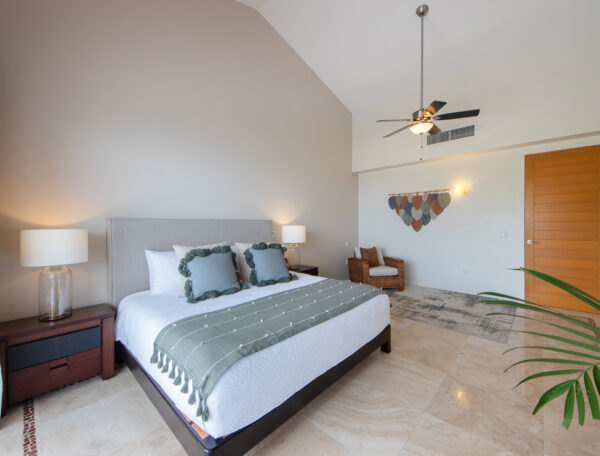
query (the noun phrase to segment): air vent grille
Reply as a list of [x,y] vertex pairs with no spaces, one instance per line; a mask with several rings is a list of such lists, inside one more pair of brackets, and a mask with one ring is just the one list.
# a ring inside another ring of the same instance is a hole
[[474,136],[474,125],[468,126],[446,131],[442,131],[441,133],[434,135],[427,135],[427,145],[430,145],[463,138],[467,137]]

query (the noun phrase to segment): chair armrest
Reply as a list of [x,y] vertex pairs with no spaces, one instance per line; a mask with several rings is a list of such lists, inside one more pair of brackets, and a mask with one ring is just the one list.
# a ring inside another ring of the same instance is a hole
[[356,282],[364,282],[369,276],[369,262],[365,259],[360,259],[352,257],[347,259],[348,263],[349,277],[351,281]]
[[400,259],[391,257],[388,257],[384,256],[383,258],[386,266],[397,268],[399,272],[404,269],[404,261]]

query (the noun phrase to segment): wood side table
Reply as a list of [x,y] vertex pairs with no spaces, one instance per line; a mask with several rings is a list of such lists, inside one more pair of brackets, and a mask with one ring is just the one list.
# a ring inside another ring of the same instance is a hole
[[291,272],[298,272],[311,275],[317,276],[318,274],[318,268],[317,266],[303,265],[298,265],[298,269],[290,269]]
[[92,306],[74,309],[70,317],[50,322],[40,322],[38,317],[34,317],[0,323],[0,361],[2,365],[3,390],[2,415],[6,414],[6,406],[97,375],[102,375],[103,380],[114,376],[114,320],[115,314],[112,308],[105,303]]

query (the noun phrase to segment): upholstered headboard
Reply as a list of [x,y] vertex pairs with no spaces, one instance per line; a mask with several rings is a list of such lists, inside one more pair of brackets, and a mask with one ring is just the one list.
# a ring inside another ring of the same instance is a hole
[[116,218],[107,220],[108,278],[110,304],[116,306],[126,296],[149,288],[148,272],[144,250],[171,250],[173,244],[190,245],[199,245],[224,241],[231,242],[254,242],[271,240],[273,236],[272,220],[198,220],[170,219],[124,219]]

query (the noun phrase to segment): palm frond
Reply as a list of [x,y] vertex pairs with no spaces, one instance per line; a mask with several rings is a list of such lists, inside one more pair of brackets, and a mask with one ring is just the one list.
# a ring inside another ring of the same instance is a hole
[[[491,305],[501,305],[549,315],[575,325],[580,329],[565,326],[549,321],[522,315],[513,315],[517,318],[538,322],[565,333],[571,334],[582,340],[541,332],[525,330],[509,330],[513,332],[540,337],[583,349],[591,353],[560,347],[537,345],[525,345],[509,348],[504,354],[520,349],[537,349],[561,354],[580,359],[544,357],[529,358],[518,361],[507,367],[505,372],[519,365],[534,363],[546,363],[552,365],[578,366],[578,368],[557,369],[535,373],[526,377],[516,384],[515,388],[524,383],[540,378],[556,376],[574,376],[574,378],[561,382],[547,390],[540,398],[533,411],[534,415],[548,403],[566,393],[562,425],[568,430],[572,422],[576,404],[577,406],[577,422],[584,426],[586,410],[584,392],[588,402],[592,418],[600,421],[600,337],[597,326],[582,319],[562,313],[523,299],[496,292],[484,292],[479,294],[480,302]],[[544,273],[525,268],[516,269],[563,290],[595,310],[600,310],[600,299],[564,281]],[[514,316],[505,312],[498,311],[487,314],[489,316]],[[582,377],[583,388],[579,381]]]
[[550,376],[564,375],[575,374],[580,374],[585,371],[581,369],[565,369],[563,370],[547,371],[534,374],[527,377],[522,380],[516,384],[513,388],[520,386],[522,384],[534,379]]
[[540,398],[537,404],[534,409],[533,413],[534,415],[545,405],[551,401],[559,397],[570,389],[574,381],[573,380],[569,380],[558,384],[552,387],[543,394]]
[[539,312],[548,314],[583,327],[592,331],[596,331],[598,328],[590,323],[575,317],[550,310],[536,304],[528,303],[519,303],[511,301],[501,300],[484,300],[480,300],[481,303],[493,305],[501,305]]
[[543,346],[532,346],[529,345],[525,346],[517,346],[506,350],[503,354],[506,354],[512,351],[519,349],[537,349],[551,351],[590,359],[600,360],[600,356],[596,356],[591,354],[570,350],[555,347]]
[[547,274],[537,271],[525,268],[520,268],[520,270],[526,273],[562,289],[568,293],[585,302],[596,309],[600,311],[600,300],[588,293],[566,282]]
[[540,362],[557,364],[580,365],[594,366],[594,363],[582,361],[564,359],[560,358],[529,358],[531,359],[522,360],[514,363],[505,369],[504,372],[508,371],[515,366],[527,363],[538,363]]
[[[580,337],[589,340],[593,342],[600,343],[600,337],[579,331],[572,328],[567,327],[553,323],[538,319],[525,316],[518,315],[514,315],[515,318],[519,318],[537,322],[554,327],[579,336]],[[490,316],[500,315],[503,316],[512,315],[512,314],[500,312],[493,312],[485,315]]]

